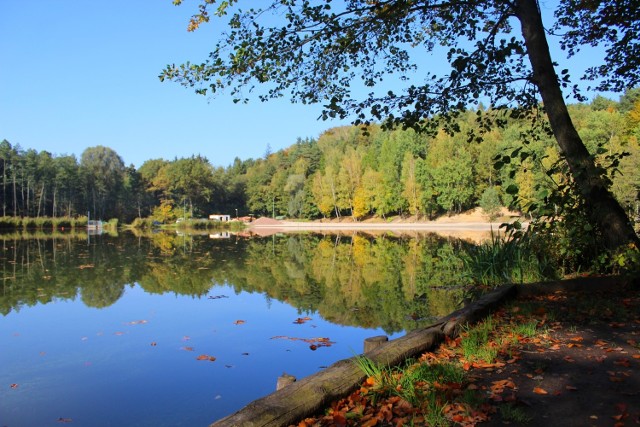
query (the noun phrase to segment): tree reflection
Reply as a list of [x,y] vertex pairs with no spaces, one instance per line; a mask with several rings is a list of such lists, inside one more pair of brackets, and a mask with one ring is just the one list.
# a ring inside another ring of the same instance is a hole
[[78,294],[87,306],[101,308],[110,306],[122,296],[126,287],[137,284],[148,293],[172,293],[204,298],[217,285],[229,284],[238,292],[257,292],[292,305],[302,313],[317,312],[332,323],[364,327],[381,327],[389,333],[416,328],[455,309],[462,296],[465,279],[461,256],[469,247],[468,243],[427,234],[412,238],[387,235],[374,237],[360,234],[343,235],[299,234],[254,238],[211,239],[207,237],[160,233],[144,237],[126,233],[118,237],[98,236],[89,241],[76,235],[46,239],[3,239],[1,260],[3,272],[0,299],[0,312],[5,315],[24,306],[47,303],[56,298],[75,298]]

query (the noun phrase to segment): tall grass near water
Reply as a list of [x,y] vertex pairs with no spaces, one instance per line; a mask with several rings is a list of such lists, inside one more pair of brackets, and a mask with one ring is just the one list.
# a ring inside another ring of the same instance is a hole
[[484,242],[470,249],[463,257],[464,266],[472,282],[476,284],[487,286],[496,286],[509,283],[529,283],[552,279],[557,276],[552,264],[545,254],[535,250],[532,241],[533,237],[528,233],[519,231],[515,232],[510,232],[504,235],[492,231],[490,240]]
[[8,230],[12,231],[25,230],[55,230],[72,229],[86,227],[88,219],[85,217],[29,217],[24,218],[18,217],[11,217],[5,216],[0,218],[0,230]]

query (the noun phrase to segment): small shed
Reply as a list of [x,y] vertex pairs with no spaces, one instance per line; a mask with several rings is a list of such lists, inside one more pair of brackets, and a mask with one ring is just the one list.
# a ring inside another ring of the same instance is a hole
[[224,222],[226,222],[230,221],[231,218],[230,215],[218,214],[210,214],[209,216],[209,220]]

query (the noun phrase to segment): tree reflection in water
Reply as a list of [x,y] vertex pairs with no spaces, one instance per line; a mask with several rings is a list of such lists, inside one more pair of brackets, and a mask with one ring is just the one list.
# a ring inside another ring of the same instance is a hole
[[195,236],[161,233],[143,237],[125,233],[118,236],[94,236],[62,234],[29,238],[14,236],[2,238],[0,312],[5,315],[24,306],[47,303],[55,299],[80,298],[88,307],[101,308],[110,306],[122,296],[126,289],[137,283],[148,293],[172,293],[200,298],[214,292],[217,284],[233,286],[236,292],[256,292],[287,303],[303,312],[316,311],[331,323],[371,328],[380,327],[389,333],[412,329],[454,310],[462,298],[465,275],[460,255],[472,245],[462,240],[446,239],[434,234],[421,234],[413,237],[371,236],[356,233],[347,235],[296,234],[249,238],[234,236],[224,239],[211,239],[205,235]]

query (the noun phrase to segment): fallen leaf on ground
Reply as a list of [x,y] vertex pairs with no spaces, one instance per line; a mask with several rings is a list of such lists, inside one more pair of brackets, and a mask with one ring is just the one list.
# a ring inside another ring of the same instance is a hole
[[533,392],[540,395],[545,395],[549,393],[544,389],[539,387],[535,387],[533,390]]
[[627,367],[630,367],[630,362],[628,359],[624,358],[621,358],[613,362],[616,365]]

